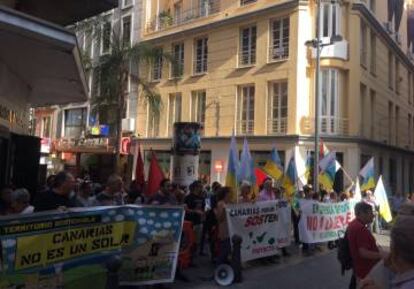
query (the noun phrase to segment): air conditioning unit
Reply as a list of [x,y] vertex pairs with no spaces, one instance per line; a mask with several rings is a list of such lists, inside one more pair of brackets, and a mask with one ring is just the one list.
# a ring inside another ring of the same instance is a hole
[[402,41],[402,38],[400,33],[396,33],[395,35],[395,39],[398,44],[401,45]]
[[384,22],[384,27],[387,32],[391,34],[393,33],[393,31],[392,22]]
[[127,132],[134,132],[135,130],[135,118],[124,118],[126,119],[122,119],[122,131]]

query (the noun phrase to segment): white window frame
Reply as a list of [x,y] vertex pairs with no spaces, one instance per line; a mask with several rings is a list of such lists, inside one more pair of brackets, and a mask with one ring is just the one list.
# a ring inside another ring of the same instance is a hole
[[[321,111],[320,109],[321,117],[321,132],[325,134],[338,134],[338,122],[340,119],[339,111],[340,99],[340,73],[338,69],[330,68],[323,68],[321,71]],[[327,82],[325,82],[325,73],[327,76]],[[332,83],[332,79],[334,80]]]
[[[289,53],[290,31],[290,16],[280,17],[281,18],[272,19],[269,24],[270,25],[269,30],[270,35],[269,40],[269,57],[268,55],[269,62],[273,62],[285,60],[289,59]],[[278,20],[280,23],[278,29],[279,33],[277,41],[278,41],[279,47],[276,46],[274,35],[276,33],[275,24]],[[284,38],[284,34],[286,26],[285,20],[287,20],[288,31],[288,35],[287,44]],[[285,53],[287,48],[287,54]],[[275,52],[276,49],[276,53]],[[275,55],[276,54],[276,58]]]
[[[177,58],[176,63],[177,61],[177,65],[180,65],[175,69],[180,69],[181,67],[181,71],[177,71],[179,72],[179,75],[174,75],[174,65],[171,64],[170,67],[170,79],[179,78],[183,77],[184,73],[185,59],[185,46],[184,42],[178,42],[172,44],[172,56],[173,58]],[[181,49],[180,49],[178,57],[176,57],[175,52],[175,46],[179,44]]]
[[368,28],[366,23],[361,19],[360,26],[360,63],[362,67],[367,68],[368,56],[368,47],[367,38]]
[[[267,103],[268,107],[267,121],[268,127],[267,128],[268,133],[273,135],[278,134],[287,134],[288,110],[288,101],[289,97],[288,86],[288,80],[284,79],[284,80],[273,81],[269,83],[268,90],[268,99]],[[278,112],[278,116],[277,117],[273,115],[275,105]],[[283,109],[286,109],[286,116],[282,116]],[[285,99],[286,107],[282,106],[284,97]],[[285,93],[283,92],[285,87]],[[275,100],[278,102],[275,104]],[[275,92],[277,95],[276,97]]]
[[121,7],[123,9],[131,7],[135,5],[135,0],[131,0],[131,3],[129,4],[125,4],[127,0],[122,0]]
[[[335,23],[336,30],[336,34],[338,35],[342,35],[341,19],[342,17],[341,11],[341,7],[339,3],[334,3],[326,2],[328,3],[323,3],[321,4],[320,19],[320,37],[322,38],[323,42],[325,42],[324,38],[328,38],[328,42],[333,35],[333,23]],[[324,21],[325,17],[325,10],[328,14],[328,22],[327,35],[324,35],[325,29]],[[335,12],[335,18],[334,15],[334,10]]]
[[130,37],[129,35],[130,41],[130,46],[132,46],[133,42],[133,33],[134,25],[133,27],[134,19],[134,13],[130,13],[123,15],[121,19],[121,29],[122,41],[124,41],[124,19],[128,17],[130,17]]
[[[106,19],[108,20],[101,24],[101,29],[100,46],[100,55],[105,55],[111,53],[112,47],[113,28],[113,24],[112,17],[109,17],[112,19]],[[104,27],[108,22],[111,26],[110,36],[109,43],[110,43],[108,51],[104,51],[103,49],[104,37]]]
[[[161,80],[162,78],[163,62],[163,58],[162,56],[163,52],[163,48],[161,47],[159,47],[154,49],[160,50],[160,54],[161,56],[159,58],[155,59],[154,63],[152,64],[151,75],[151,80],[155,82],[157,82]],[[157,71],[157,77],[154,77],[156,74]]]
[[[159,137],[160,129],[160,114],[159,112],[156,118],[155,116],[157,115],[150,111],[150,107],[148,103],[147,105],[147,118],[146,135],[147,137],[151,137],[156,138],[154,137]],[[155,122],[157,119],[157,126],[155,126],[156,122]],[[155,127],[157,128],[155,131]]]
[[206,90],[195,90],[197,91],[192,91],[191,96],[191,121],[200,123],[203,125],[205,124],[206,116],[205,114],[206,110],[206,101],[207,97]]
[[[254,135],[255,106],[255,99],[256,89],[254,84],[249,84],[245,85],[238,86],[237,109],[237,115],[236,120],[237,134],[246,135]],[[249,95],[245,95],[245,89],[250,89]],[[252,102],[251,98],[253,98],[253,107],[251,107],[251,102]],[[253,95],[251,95],[251,89],[253,89]],[[243,116],[245,113],[245,120],[243,120]],[[244,103],[246,103],[246,108],[244,107]],[[245,101],[245,97],[247,98]]]
[[[201,75],[207,73],[208,69],[208,37],[202,37],[200,38],[196,38],[194,41],[193,71],[193,75]],[[201,53],[200,58],[199,60],[198,47],[198,42],[201,41]],[[197,72],[198,65],[200,65],[202,70],[198,71]]]
[[[173,93],[169,94],[168,101],[168,107],[167,128],[167,133],[169,137],[173,134],[174,124],[176,122],[180,122],[182,118],[182,93],[180,92],[175,92],[177,93]],[[178,101],[176,100],[181,99]]]
[[[239,67],[241,67],[252,66],[256,64],[257,58],[257,26],[258,25],[254,24],[249,26],[243,27],[241,28],[239,34],[239,50],[238,57],[239,55],[238,63]],[[243,32],[248,29],[248,43],[246,52],[244,51],[243,44]],[[255,33],[254,48],[252,47],[253,45],[252,34],[253,36],[253,28],[256,30]],[[243,64],[244,54],[248,53],[247,54],[248,62],[244,63]],[[254,58],[253,60],[253,56],[254,54]]]

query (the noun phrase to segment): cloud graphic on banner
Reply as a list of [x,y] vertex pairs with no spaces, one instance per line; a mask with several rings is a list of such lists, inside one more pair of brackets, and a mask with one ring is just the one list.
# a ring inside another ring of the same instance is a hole
[[170,228],[172,226],[171,222],[164,222],[163,225],[164,228]]

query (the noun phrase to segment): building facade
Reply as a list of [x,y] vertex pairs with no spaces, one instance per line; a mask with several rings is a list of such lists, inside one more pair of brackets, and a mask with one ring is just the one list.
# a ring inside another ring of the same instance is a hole
[[[298,151],[304,158],[307,151],[313,151],[315,84],[315,50],[304,44],[316,36],[316,1],[260,0],[180,0],[145,0],[143,4],[141,39],[170,54],[178,65],[173,66],[160,60],[142,70],[162,97],[163,107],[159,116],[151,113],[144,101],[138,101],[136,134],[140,136],[145,150],[156,150],[166,171],[169,167],[169,155],[173,123],[179,121],[198,121],[204,126],[200,172],[211,179],[223,181],[225,173],[221,175],[214,170],[215,163],[223,163],[225,172],[231,134],[235,132],[241,150],[242,138],[247,137],[257,165],[262,166],[269,157],[272,147],[277,147],[284,161],[288,160],[293,151]],[[349,184],[370,157],[375,156],[376,175],[382,175],[390,191],[408,192],[413,190],[414,158],[414,72],[412,47],[411,4],[403,1],[345,0],[341,1],[322,1],[320,31],[324,45],[339,35],[341,40],[323,47],[321,54],[320,92],[321,106],[321,138],[330,150],[336,150],[338,159],[348,174],[338,173],[337,188],[341,189]]]
[[[40,107],[54,104],[59,105],[71,102],[82,101],[86,100],[86,82],[75,34],[63,28],[62,26],[104,11],[117,5],[112,1],[107,1],[103,4],[98,1],[91,1],[82,10],[78,10],[79,6],[71,1],[40,1],[23,1],[6,0],[0,2],[0,26],[1,34],[0,59],[0,189],[6,186],[28,189],[31,193],[35,193],[39,187],[39,161],[41,157],[41,148],[47,145],[37,137],[32,136],[34,112],[30,107]],[[45,134],[49,133],[46,126],[41,128]],[[56,11],[61,12],[56,15]]]
[[[108,175],[112,173],[113,168],[115,140],[111,125],[115,120],[115,116],[109,113],[106,118],[108,122],[99,123],[92,107],[92,98],[99,94],[99,74],[96,68],[100,58],[108,54],[111,48],[111,43],[114,33],[120,33],[121,40],[132,45],[140,41],[141,20],[140,16],[141,10],[141,1],[135,0],[119,0],[118,6],[99,15],[85,19],[70,26],[68,28],[76,33],[78,44],[81,50],[84,60],[85,75],[88,88],[88,101],[60,106],[47,107],[36,109],[35,114],[36,125],[35,134],[42,138],[43,142],[51,142],[50,152],[45,154],[41,164],[47,165],[49,174],[64,169],[72,171],[74,175],[81,176],[86,172],[94,179],[98,181],[105,181]],[[128,96],[126,100],[126,107],[122,124],[123,132],[127,135],[135,132],[138,93],[136,84],[130,79],[128,83]]]

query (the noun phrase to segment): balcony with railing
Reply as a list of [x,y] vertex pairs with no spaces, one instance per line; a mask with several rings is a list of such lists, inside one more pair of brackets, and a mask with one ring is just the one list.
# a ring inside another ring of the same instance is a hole
[[[324,116],[320,116],[320,134],[325,135],[348,136],[350,135],[349,130],[349,120],[345,118]],[[302,121],[301,130],[303,134],[314,134],[314,126],[315,118],[305,117]]]
[[268,122],[267,127],[267,131],[269,135],[285,135],[287,132],[287,118],[280,118],[278,119],[269,119]]
[[236,131],[237,135],[253,135],[254,133],[254,120],[241,120],[237,121],[237,129]]
[[171,13],[169,9],[165,11],[160,12],[158,16],[153,17],[151,21],[147,22],[145,29],[146,33],[151,33],[155,32],[162,31],[169,28],[176,27],[180,25],[192,22],[201,18],[204,18],[218,13],[223,10],[221,10],[220,0],[212,0],[208,1],[205,1],[201,4],[186,10],[176,10]]

